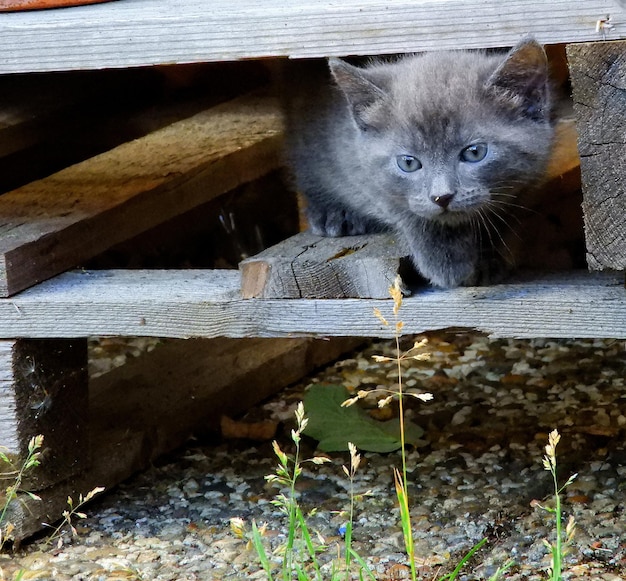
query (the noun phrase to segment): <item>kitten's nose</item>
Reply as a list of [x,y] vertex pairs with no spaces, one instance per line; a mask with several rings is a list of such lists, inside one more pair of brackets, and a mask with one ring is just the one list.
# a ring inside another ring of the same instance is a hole
[[449,205],[454,197],[454,194],[446,194],[438,196],[432,196],[431,199],[435,204],[439,205],[442,209],[447,209]]

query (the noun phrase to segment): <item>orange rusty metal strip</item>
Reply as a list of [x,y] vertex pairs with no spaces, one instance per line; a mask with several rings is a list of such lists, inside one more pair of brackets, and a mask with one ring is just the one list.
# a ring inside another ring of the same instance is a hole
[[104,2],[111,0],[0,0],[0,12],[32,10],[55,8],[65,7]]

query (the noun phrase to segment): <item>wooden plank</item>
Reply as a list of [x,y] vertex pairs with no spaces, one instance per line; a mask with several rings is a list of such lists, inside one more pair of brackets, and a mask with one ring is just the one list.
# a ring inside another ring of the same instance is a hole
[[624,97],[626,89],[626,42],[621,41],[613,43],[593,43],[568,46],[568,53],[572,78],[574,105],[578,119],[579,143],[583,188],[583,202],[588,264],[592,270],[613,269],[626,269],[626,167],[626,121],[624,117]]
[[281,121],[275,101],[262,95],[254,95],[240,98],[207,110],[43,179],[24,186],[0,197],[0,296],[7,296],[83,262],[113,245],[197,206],[241,184],[259,177],[280,165]]
[[388,298],[389,289],[400,270],[401,258],[408,258],[408,253],[403,251],[393,237],[387,234],[326,238],[306,232],[292,237],[240,263],[242,278],[242,294],[244,298]]
[[[26,455],[28,443],[33,436],[40,434],[44,436],[44,464],[29,475],[24,485],[30,490],[39,490],[66,479],[87,467],[89,448],[87,433],[88,414],[87,389],[87,340],[48,339],[20,340],[0,341],[0,443],[18,466]],[[4,470],[7,466],[1,464],[0,469]]]
[[[234,337],[357,336],[387,337],[390,333],[371,312],[375,306],[390,318],[391,304],[388,299],[242,299],[240,295],[240,274],[236,271],[171,271],[86,271],[65,273],[9,299],[0,299],[0,337],[152,336],[181,338],[198,337]],[[471,328],[504,337],[626,337],[626,292],[619,274],[574,271],[544,275],[533,272],[507,283],[490,287],[473,287],[444,290],[426,288],[405,299],[401,314],[405,334],[452,327]]]
[[[29,75],[4,75],[0,77],[0,192],[10,191],[25,184],[48,176],[62,169],[197,113],[217,104],[249,91],[260,84],[261,63],[215,63],[188,67],[156,67],[151,69],[91,71]],[[208,86],[204,76],[221,80]]]
[[[4,14],[0,22],[0,73],[139,66],[156,64],[229,60],[275,56],[308,57],[355,54],[381,54],[445,49],[511,46],[526,34],[533,34],[542,44],[626,38],[625,12],[618,0],[554,0],[550,2],[522,0],[484,0],[479,4],[472,0],[397,0],[392,3],[375,0],[287,0],[274,4],[256,0],[240,0],[235,4],[226,0],[171,0],[165,4],[159,0],[128,0],[117,2],[53,11]],[[609,19],[605,26],[598,26],[598,20]]]
[[41,493],[42,501],[33,501],[24,497],[23,502],[14,504],[8,518],[16,527],[13,533],[16,539],[23,539],[40,530],[43,522],[54,522],[62,515],[68,494],[76,499],[80,493],[85,494],[96,486],[112,487],[135,472],[146,467],[160,455],[179,446],[193,433],[219,430],[220,415],[242,413],[254,404],[322,365],[357,347],[361,340],[335,339],[331,341],[304,339],[266,339],[230,340],[220,339],[169,342],[94,380],[90,386],[92,461],[89,470]]

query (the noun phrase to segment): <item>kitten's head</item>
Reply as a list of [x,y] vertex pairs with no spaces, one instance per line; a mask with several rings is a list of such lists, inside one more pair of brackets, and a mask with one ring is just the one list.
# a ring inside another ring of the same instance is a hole
[[515,198],[520,191],[538,180],[544,172],[552,141],[551,98],[546,56],[541,46],[531,39],[520,43],[507,54],[488,54],[478,51],[452,51],[409,56],[392,63],[375,63],[365,68],[358,68],[336,59],[330,59],[331,72],[345,96],[358,132],[358,150],[352,153],[361,157],[360,164],[395,210],[449,223],[463,222],[488,209],[497,214],[516,204]]

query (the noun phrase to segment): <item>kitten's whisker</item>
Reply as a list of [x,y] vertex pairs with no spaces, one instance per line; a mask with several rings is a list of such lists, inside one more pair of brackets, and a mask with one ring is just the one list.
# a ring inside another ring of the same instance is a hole
[[[519,217],[514,214],[508,213],[500,207],[498,203],[493,201],[486,206],[487,210],[500,219],[507,226],[512,229],[510,224],[508,223],[504,216],[512,219],[515,220],[518,225],[521,225],[522,222]],[[503,211],[504,215],[503,217],[499,212],[499,211]]]
[[[505,262],[507,261],[514,260],[513,254],[506,243],[505,243],[497,229],[482,211],[479,215],[483,224],[483,229],[486,231],[489,238],[489,243],[490,249],[495,251]],[[504,248],[502,250],[499,245],[494,243],[493,237],[491,233],[491,228],[495,229],[498,236],[502,242]],[[502,251],[506,249],[506,252]]]
[[474,214],[470,214],[470,224],[473,231],[474,236],[479,248],[482,248],[483,243],[482,238],[482,229],[478,217]]
[[[498,237],[503,247],[507,252],[509,254],[509,258],[513,258],[514,256],[512,251],[507,244],[504,239],[502,235],[491,218],[490,218],[488,213],[484,211],[483,215],[484,217],[494,230]],[[511,228],[509,224],[500,216],[496,214],[493,214],[500,218],[504,223],[507,227]],[[502,254],[500,255],[506,259],[506,257]],[[498,247],[494,245],[496,248]]]
[[482,224],[482,228],[479,227],[481,242],[482,240],[482,229],[486,232],[489,239],[489,243],[490,247],[494,248],[495,247],[492,235],[482,210],[479,210],[476,215],[480,220]]
[[493,199],[489,201],[489,204],[496,204],[500,206],[505,206],[513,208],[520,209],[532,213],[536,215],[540,215],[540,212],[534,209],[524,205],[516,204],[502,200]]

